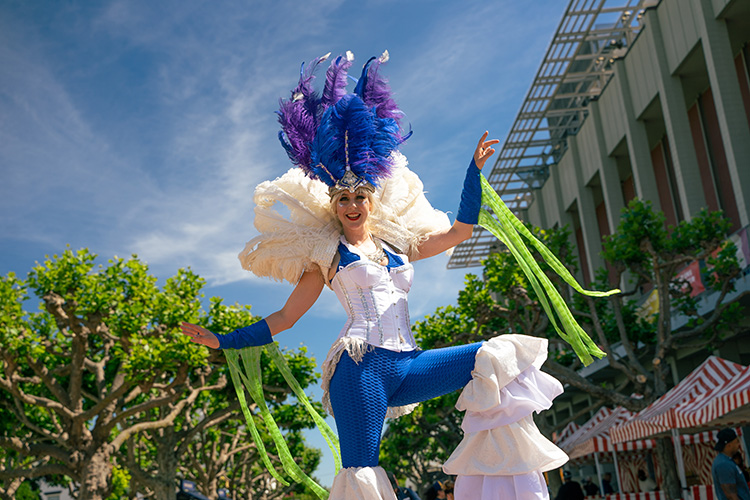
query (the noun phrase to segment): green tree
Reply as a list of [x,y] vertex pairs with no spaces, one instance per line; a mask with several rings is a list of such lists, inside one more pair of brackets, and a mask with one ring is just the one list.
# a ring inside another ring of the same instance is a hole
[[[144,264],[137,259],[112,259],[107,267],[94,265],[95,256],[86,250],[68,251],[35,266],[23,282],[10,275],[2,279],[2,328],[0,332],[0,352],[3,368],[0,387],[12,401],[3,408],[18,426],[0,438],[3,447],[26,459],[26,464],[0,472],[0,480],[7,482],[20,477],[33,478],[57,475],[68,478],[77,484],[79,498],[104,499],[112,493],[113,453],[134,433],[146,426],[169,426],[175,415],[166,415],[158,422],[141,420],[125,428],[124,424],[166,400],[178,401],[191,368],[205,365],[206,353],[193,347],[177,330],[181,318],[196,316],[200,306],[199,293],[204,281],[188,270],[181,270],[160,289]],[[28,297],[29,290],[41,300],[41,312],[26,313],[21,305]]]
[[[6,465],[0,471],[0,492],[9,499],[26,479],[44,478],[54,483],[71,484],[77,497],[95,500],[121,495],[128,489],[131,497],[150,477],[140,469],[128,470],[139,454],[150,467],[149,472],[164,473],[166,487],[149,490],[160,498],[174,498],[176,462],[199,433],[230,418],[237,398],[228,396],[208,409],[204,404],[209,393],[234,392],[228,389],[225,364],[208,362],[224,359],[222,355],[192,344],[179,331],[180,321],[202,322],[220,332],[253,321],[248,308],[226,307],[215,299],[208,314],[202,312],[200,301],[204,280],[189,270],[180,270],[159,287],[145,264],[134,257],[128,260],[114,258],[105,266],[95,264],[96,256],[85,249],[75,252],[69,249],[35,266],[24,281],[11,274],[0,279],[0,457]],[[304,386],[314,380],[312,366],[302,350],[289,356],[290,363]],[[22,305],[33,294],[40,300],[39,312],[26,312]],[[139,447],[147,438],[156,453],[148,456]],[[280,390],[271,397],[283,401]]]

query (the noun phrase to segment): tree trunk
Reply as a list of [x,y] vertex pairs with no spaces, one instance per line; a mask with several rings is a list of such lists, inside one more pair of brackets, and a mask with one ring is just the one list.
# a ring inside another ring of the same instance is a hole
[[561,476],[562,468],[551,470],[547,472],[548,486],[550,490],[550,498],[555,498],[562,484]]
[[176,500],[177,470],[178,465],[174,450],[176,449],[175,443],[176,439],[174,429],[171,425],[160,430],[161,435],[158,439],[157,447],[158,473],[155,483],[155,500]]
[[669,499],[680,499],[682,492],[677,470],[675,450],[670,436],[656,439],[656,457],[660,467],[663,481],[662,490],[666,492]]
[[111,488],[112,470],[111,456],[112,451],[109,445],[103,445],[97,450],[85,465],[81,475],[80,489],[78,493],[78,498],[88,500],[103,500],[108,496]]

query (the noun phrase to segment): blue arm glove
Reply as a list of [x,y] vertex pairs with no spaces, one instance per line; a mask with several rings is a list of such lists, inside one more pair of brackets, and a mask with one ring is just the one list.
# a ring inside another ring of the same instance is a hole
[[480,171],[473,158],[467,170],[465,179],[458,212],[456,220],[460,222],[473,225],[478,223],[478,218],[481,207],[481,192]]
[[219,341],[219,349],[239,349],[250,346],[262,346],[272,342],[272,336],[266,320],[264,319],[245,327],[241,328],[225,335],[215,334]]

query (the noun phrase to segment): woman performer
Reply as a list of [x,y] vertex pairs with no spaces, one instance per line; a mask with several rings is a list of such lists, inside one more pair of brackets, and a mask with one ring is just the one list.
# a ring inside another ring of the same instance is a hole
[[[567,456],[539,433],[532,419],[532,412],[549,408],[552,399],[563,391],[559,382],[539,370],[547,355],[547,339],[507,334],[486,342],[424,351],[419,349],[411,332],[406,301],[413,275],[412,262],[444,252],[469,238],[480,214],[480,172],[499,140],[488,140],[486,131],[479,140],[467,173],[456,222],[449,224],[446,215],[433,209],[423,195],[420,179],[406,168],[406,161],[396,148],[406,139],[397,123],[400,116],[386,83],[378,74],[379,65],[387,60],[387,54],[367,62],[352,94],[345,93],[347,71],[353,58],[350,53],[335,59],[328,70],[325,88],[320,96],[311,89],[314,68],[327,57],[319,58],[302,74],[290,100],[281,102],[282,144],[297,167],[275,181],[262,183],[256,190],[256,226],[262,235],[248,243],[240,258],[244,267],[260,275],[297,283],[284,307],[258,322],[226,335],[217,335],[196,325],[183,324],[183,331],[196,343],[226,350],[272,343],[272,336],[290,328],[316,301],[325,285],[334,290],[349,317],[323,364],[323,404],[335,417],[343,467],[333,482],[330,499],[395,499],[386,472],[378,466],[380,438],[385,418],[408,414],[419,402],[464,388],[457,407],[467,411],[462,427],[467,435],[444,466],[445,473],[459,476],[454,489],[456,499],[549,498],[542,472],[565,464]],[[285,220],[270,208],[278,201],[290,208],[290,220]]]

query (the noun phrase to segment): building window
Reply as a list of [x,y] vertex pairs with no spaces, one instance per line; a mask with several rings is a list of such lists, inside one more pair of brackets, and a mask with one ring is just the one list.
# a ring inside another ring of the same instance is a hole
[[578,252],[580,266],[585,286],[589,286],[592,282],[589,270],[588,260],[582,226],[580,221],[580,217],[576,207],[570,210],[570,214],[574,224],[574,235],[576,240],[576,244]]
[[661,209],[665,215],[667,224],[676,226],[683,218],[680,200],[675,177],[674,169],[669,148],[669,142],[665,134],[662,139],[651,151],[651,157]]
[[750,71],[748,62],[750,59],[750,46],[746,43],[735,58],[735,66],[738,77],[745,113],[749,124],[750,124]]
[[691,133],[697,160],[699,167],[701,182],[707,207],[712,211],[720,210],[720,206],[718,193],[716,189],[716,181],[713,169],[711,163],[704,129],[701,117],[701,111],[698,101],[688,111],[688,116]]
[[[703,135],[709,164],[706,166],[715,184],[715,192],[718,199],[718,209],[723,210],[725,215],[732,223],[732,231],[741,228],[741,223],[737,206],[726,154],[719,125],[718,117],[713,98],[712,92],[709,88],[700,95],[697,103]],[[713,209],[709,202],[709,208]],[[701,173],[702,179],[705,174]]]

